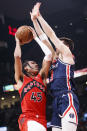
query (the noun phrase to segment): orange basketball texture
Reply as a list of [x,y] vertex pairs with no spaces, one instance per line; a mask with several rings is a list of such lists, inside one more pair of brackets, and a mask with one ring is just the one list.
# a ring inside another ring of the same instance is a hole
[[21,45],[29,42],[32,41],[33,37],[33,34],[29,26],[23,25],[25,26],[21,26],[17,29],[16,36],[19,40]]

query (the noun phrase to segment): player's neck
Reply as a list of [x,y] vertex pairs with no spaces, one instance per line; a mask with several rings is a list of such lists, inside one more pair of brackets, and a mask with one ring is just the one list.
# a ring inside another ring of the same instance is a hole
[[30,73],[29,71],[28,76],[29,77],[34,78],[36,75],[34,73]]

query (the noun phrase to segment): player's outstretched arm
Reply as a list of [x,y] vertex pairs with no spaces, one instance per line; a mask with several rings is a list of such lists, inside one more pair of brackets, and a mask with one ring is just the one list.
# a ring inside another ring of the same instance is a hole
[[15,37],[16,43],[16,45],[14,53],[14,61],[16,62],[14,62],[15,76],[15,82],[16,80],[17,84],[20,79],[20,77],[23,77],[22,69],[21,56],[21,49],[19,40]]
[[41,3],[40,2],[36,3],[36,5],[34,7],[35,13],[37,18],[41,25],[41,26],[46,34],[52,42],[56,48],[57,48],[60,53],[64,53],[70,51],[68,49],[63,43],[56,35],[52,28],[50,26],[45,20],[42,16],[39,10],[40,8]]
[[53,57],[55,53],[55,52],[49,40],[48,39],[48,38],[40,26],[37,20],[36,13],[36,9],[35,11],[33,7],[32,12],[30,12],[31,18],[32,21],[36,32],[41,41],[45,44],[46,44],[46,46],[51,50]]

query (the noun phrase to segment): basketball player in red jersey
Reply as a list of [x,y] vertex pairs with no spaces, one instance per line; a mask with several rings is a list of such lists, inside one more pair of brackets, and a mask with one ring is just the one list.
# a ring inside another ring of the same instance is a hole
[[[75,131],[77,130],[78,120],[79,104],[78,99],[75,93],[74,94],[75,89],[74,78],[73,80],[74,74],[74,68],[75,62],[73,58],[72,51],[74,44],[72,40],[68,38],[62,37],[63,38],[58,38],[53,30],[49,25],[44,19],[41,15],[39,11],[40,5],[41,3],[38,2],[34,7],[32,11],[33,17],[37,19],[34,22],[34,26],[35,24],[39,25],[35,22],[38,22],[38,20],[40,24],[46,34],[42,34],[42,35],[38,37],[42,40],[43,39],[47,39],[47,35],[51,41],[54,45],[56,49],[56,52],[55,52],[57,56],[55,60],[55,55],[50,69],[51,71],[51,76],[52,76],[50,80],[50,89],[52,93],[53,97],[52,108],[53,110],[51,123],[52,129],[52,131]],[[39,28],[36,25],[37,29]],[[47,45],[49,48],[50,46],[49,44],[49,46]],[[52,52],[51,48],[50,49]]]
[[[15,73],[15,78],[17,85],[17,89],[20,95],[21,103],[22,114],[20,116],[18,121],[19,123],[19,127],[21,131],[44,131],[48,130],[46,128],[47,123],[46,120],[46,81],[50,65],[52,58],[52,54],[48,47],[46,45],[48,41],[43,39],[42,41],[37,37],[35,32],[33,28],[31,28],[34,38],[34,39],[39,45],[43,51],[45,55],[45,56],[42,63],[42,67],[39,72],[38,64],[34,61],[26,61],[22,67],[21,56],[21,51],[20,42],[15,35],[16,45],[14,53],[15,65],[14,63]],[[22,73],[22,69],[23,67],[23,71]]]

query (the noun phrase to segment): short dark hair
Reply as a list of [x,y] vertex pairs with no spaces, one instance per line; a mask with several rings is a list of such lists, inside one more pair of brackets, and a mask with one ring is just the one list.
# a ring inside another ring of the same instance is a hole
[[71,39],[64,37],[60,37],[62,38],[58,38],[62,41],[64,41],[64,44],[68,46],[69,46],[70,50],[72,51],[74,48],[74,43]]

